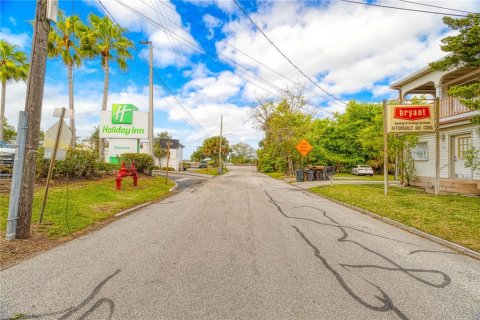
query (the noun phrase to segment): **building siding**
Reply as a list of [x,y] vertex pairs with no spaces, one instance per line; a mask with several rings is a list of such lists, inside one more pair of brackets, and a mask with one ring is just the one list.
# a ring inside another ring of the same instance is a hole
[[[440,131],[440,178],[451,178],[450,174],[451,172],[451,161],[450,156],[453,147],[451,141],[452,137],[463,134],[471,134],[472,140],[472,146],[479,150],[480,146],[480,125],[469,123],[458,126],[443,128]],[[420,177],[435,177],[435,134],[424,134],[419,136],[418,143],[426,142],[428,146],[428,160],[416,160],[415,163],[416,175]],[[480,180],[480,172],[477,170],[474,174],[474,180]]]

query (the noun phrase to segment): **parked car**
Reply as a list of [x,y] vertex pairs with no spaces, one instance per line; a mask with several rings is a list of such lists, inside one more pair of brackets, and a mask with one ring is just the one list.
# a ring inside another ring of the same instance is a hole
[[208,166],[208,165],[207,161],[203,160],[201,160],[199,164],[199,168],[207,168]]
[[370,166],[366,165],[358,165],[354,167],[353,167],[351,171],[352,174],[355,175],[368,175],[373,176],[374,172],[372,168]]
[[9,167],[13,166],[14,159],[16,150],[15,149],[8,146],[5,142],[0,140],[0,166],[4,166]]

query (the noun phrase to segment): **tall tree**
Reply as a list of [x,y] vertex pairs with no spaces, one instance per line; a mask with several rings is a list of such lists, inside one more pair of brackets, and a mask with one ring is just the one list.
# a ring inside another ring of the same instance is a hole
[[[86,31],[86,27],[82,22],[79,17],[75,15],[71,16],[65,16],[62,12],[59,15],[58,21],[51,30],[49,34],[48,51],[48,55],[51,57],[60,57],[65,65],[67,66],[68,73],[69,95],[69,108],[73,114],[74,106],[74,94],[73,71],[74,66],[80,67],[82,60],[82,50],[80,49],[79,40],[80,35]],[[70,124],[72,135],[70,147],[74,149],[76,140],[75,117],[70,117]]]
[[[102,105],[102,111],[107,110],[110,62],[115,62],[122,71],[127,70],[127,59],[132,58],[132,54],[128,51],[133,47],[133,43],[124,35],[127,30],[115,24],[106,16],[102,18],[90,13],[89,18],[90,28],[86,31],[82,37],[82,47],[89,56],[100,56],[102,65],[104,72],[104,85]],[[99,145],[99,153],[102,160],[104,157],[104,140],[100,138]]]
[[[464,18],[443,17],[443,22],[454,30],[459,30],[457,35],[445,37],[442,41],[441,50],[450,54],[438,61],[430,63],[430,67],[435,70],[440,70],[444,71],[458,67],[471,67],[480,68],[480,14],[473,13]],[[452,86],[449,90],[449,95],[456,97],[469,108],[473,110],[480,110],[480,78],[478,77],[473,81],[462,85]],[[480,123],[480,117],[476,117],[476,121]]]
[[159,133],[158,133],[156,137],[154,139],[154,154],[156,158],[160,161],[160,159],[167,155],[167,149],[161,147],[160,141],[163,140],[167,139],[172,139],[172,137],[167,131],[163,131]]
[[231,150],[230,159],[231,162],[236,164],[240,164],[252,162],[256,159],[256,151],[253,147],[248,144],[240,142],[231,146]]
[[0,77],[2,89],[0,112],[0,133],[0,140],[4,140],[4,126],[5,112],[6,90],[6,86],[7,82],[18,81],[26,81],[28,73],[29,65],[27,61],[27,55],[23,52],[18,50],[16,46],[11,44],[4,40],[0,40]]
[[[218,166],[218,161],[220,145],[220,136],[214,136],[204,140],[202,145],[202,149],[204,156],[209,157],[214,161],[214,166]],[[230,146],[228,140],[224,137],[222,137],[222,146],[221,144],[222,151],[222,160],[226,160],[230,151]]]

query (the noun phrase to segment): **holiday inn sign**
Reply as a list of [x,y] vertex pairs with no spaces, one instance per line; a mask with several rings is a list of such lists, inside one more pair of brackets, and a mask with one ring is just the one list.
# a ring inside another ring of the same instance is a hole
[[139,112],[137,107],[131,104],[112,104],[112,111],[101,111],[99,134],[100,138],[113,138],[146,139],[148,138],[148,113],[143,112]]

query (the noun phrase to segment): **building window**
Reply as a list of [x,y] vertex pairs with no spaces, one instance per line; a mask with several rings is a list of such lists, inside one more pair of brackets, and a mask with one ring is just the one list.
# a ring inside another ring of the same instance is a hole
[[428,143],[426,142],[420,142],[422,143],[418,143],[411,151],[411,153],[413,160],[418,161],[422,161],[428,160]]
[[465,136],[463,137],[459,137],[458,140],[458,155],[457,153],[458,159],[464,159],[467,152],[469,150],[472,148],[472,137],[470,136]]

